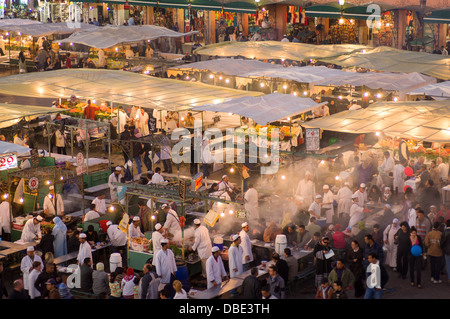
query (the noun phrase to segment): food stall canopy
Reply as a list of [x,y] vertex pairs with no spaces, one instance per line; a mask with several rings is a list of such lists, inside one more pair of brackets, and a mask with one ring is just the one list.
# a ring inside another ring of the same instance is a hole
[[450,8],[445,8],[438,10],[434,10],[428,13],[424,16],[423,21],[426,23],[433,23],[446,24],[450,24]]
[[8,76],[0,78],[0,92],[6,94],[20,96],[55,98],[69,98],[74,94],[77,98],[88,99],[97,99],[122,104],[140,106],[146,108],[171,111],[179,111],[184,110],[207,103],[219,103],[228,98],[263,95],[263,93],[231,89],[194,82],[157,78],[125,71],[98,69],[63,69],[50,72],[38,72]]
[[446,99],[450,97],[450,81],[442,81],[444,82],[435,83],[415,89],[406,93],[409,95],[425,95],[430,96],[437,99],[442,98]]
[[90,30],[85,30],[77,31],[67,38],[62,40],[56,40],[53,42],[64,43],[76,43],[100,49],[110,48],[121,44],[152,40],[162,37],[182,37],[198,33],[200,31],[193,31],[185,33],[180,33],[167,28],[153,25],[113,26],[108,25],[108,26],[98,28]]
[[317,107],[327,104],[327,102],[317,103],[313,100],[309,98],[303,98],[288,94],[276,93],[254,97],[244,97],[235,99],[217,104],[208,104],[192,108],[195,111],[206,111],[227,113],[231,113],[250,118],[260,125],[265,125],[272,122],[283,120],[289,117],[310,111]]
[[35,37],[44,36],[48,36],[54,34],[68,34],[73,33],[80,30],[89,30],[100,29],[100,27],[91,24],[83,23],[72,23],[70,22],[64,23],[45,23],[35,24],[13,25],[0,25],[0,30],[8,31],[17,33],[20,32],[24,35],[34,36]]
[[0,19],[0,27],[11,26],[33,25],[37,25],[42,24],[44,23],[35,20],[25,19],[15,18],[11,18],[13,19]]
[[[182,0],[165,0],[161,1],[155,0],[131,0],[127,2],[123,0],[102,0],[102,3],[115,4],[122,5],[126,4],[138,6],[149,6],[163,8],[176,8],[189,10],[189,8],[195,10],[201,10],[222,11],[222,1],[218,0],[217,1],[203,0],[188,1]],[[223,6],[224,12],[248,13],[250,14],[255,13],[256,9],[255,4],[247,1],[232,0],[234,1],[224,1]],[[92,0],[80,0],[77,2],[92,3]]]
[[319,128],[325,130],[359,134],[364,133],[368,133],[381,132],[388,135],[440,143],[450,141],[450,100],[442,101],[425,101],[403,102],[378,102],[371,105],[369,107],[356,110],[339,112],[330,116],[324,117],[303,123],[302,126],[309,128]]
[[199,48],[194,51],[195,54],[222,57],[229,57],[240,56],[251,59],[265,60],[266,59],[287,59],[297,61],[306,61],[312,59],[320,59],[338,57],[342,55],[348,55],[355,52],[360,52],[364,50],[368,51],[374,48],[362,45],[346,44],[324,45],[316,45],[312,44],[274,41],[249,41],[245,42],[229,41],[207,45]]
[[0,128],[3,128],[11,126],[17,123],[24,118],[28,121],[40,116],[59,112],[61,111],[55,108],[37,106],[25,105],[10,104],[0,103]]
[[431,54],[423,52],[408,51],[387,47],[378,47],[373,49],[329,58],[321,58],[320,60],[324,62],[336,64],[345,67],[358,67],[380,71],[397,72],[416,72],[444,80],[450,80],[450,57],[441,55]]
[[333,77],[329,77],[315,84],[318,85],[327,85],[340,86],[344,85],[361,86],[365,86],[374,89],[382,89],[388,91],[392,91],[403,92],[437,82],[435,78],[428,76],[426,76],[416,72],[408,73],[375,72],[341,72],[340,76]]
[[30,150],[31,150],[29,147],[23,146],[17,144],[1,141],[0,142],[0,154],[4,154],[8,153],[17,152],[17,155],[20,156],[24,155],[28,155]]

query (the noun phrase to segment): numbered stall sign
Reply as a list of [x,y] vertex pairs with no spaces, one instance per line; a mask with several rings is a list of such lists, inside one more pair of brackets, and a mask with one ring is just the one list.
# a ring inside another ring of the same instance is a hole
[[316,151],[320,149],[320,129],[316,128],[307,128],[305,134],[306,151]]
[[33,190],[38,189],[39,185],[39,180],[37,179],[39,178],[33,177],[31,178],[30,178],[29,182],[29,186],[30,190]]
[[0,155],[0,170],[7,170],[13,168],[17,168],[18,166],[17,153],[6,153],[8,154],[4,154]]

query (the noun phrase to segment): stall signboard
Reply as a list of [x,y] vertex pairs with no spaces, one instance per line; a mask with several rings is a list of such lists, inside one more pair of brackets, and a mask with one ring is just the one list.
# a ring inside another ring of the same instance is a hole
[[31,177],[33,178],[30,178],[29,183],[28,185],[30,190],[35,190],[39,188],[39,179],[35,177]]
[[186,180],[179,180],[178,187],[178,191],[180,198],[184,201],[186,198]]
[[153,117],[152,116],[149,120],[149,128],[150,132],[155,133],[157,130],[157,119]]
[[199,173],[195,175],[192,179],[191,186],[191,191],[197,191],[203,184],[203,174],[204,173],[200,172]]
[[320,149],[320,129],[316,128],[306,128],[305,137],[306,151],[316,151]]
[[18,167],[17,153],[15,152],[11,153],[8,153],[0,155],[0,171]]
[[85,165],[84,157],[83,153],[79,152],[76,157],[76,166],[77,164],[76,171],[77,175],[79,175],[83,174],[87,172],[86,163]]

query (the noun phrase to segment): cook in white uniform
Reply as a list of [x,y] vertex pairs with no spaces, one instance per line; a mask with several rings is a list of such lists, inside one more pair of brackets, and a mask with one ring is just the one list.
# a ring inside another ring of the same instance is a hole
[[119,166],[118,165],[115,169],[115,171],[110,175],[108,180],[108,184],[110,191],[111,204],[118,201],[117,192],[117,186],[112,184],[113,182],[118,183],[120,182],[122,176],[121,173],[122,168]]
[[383,185],[388,186],[390,186],[390,179],[389,174],[393,173],[394,169],[395,163],[393,159],[390,155],[389,151],[385,151],[384,154],[384,159],[381,166],[379,168],[379,174],[377,178],[377,186],[381,189]]
[[346,214],[348,216],[350,213],[350,208],[352,204],[352,194],[353,194],[349,186],[349,182],[345,182],[343,187],[339,189],[338,194],[337,192],[338,210],[338,215],[342,213]]
[[3,239],[8,240],[10,239],[11,229],[11,222],[10,205],[8,200],[4,200],[0,205],[0,235],[1,233]]
[[46,195],[44,199],[43,206],[45,216],[54,217],[55,217],[55,210],[57,216],[61,216],[64,215],[64,206],[62,198],[60,194],[56,194],[53,186],[52,184],[49,188],[50,192]]
[[145,237],[140,228],[140,220],[139,216],[134,216],[131,223],[128,228],[129,237],[132,238],[141,238]]
[[202,263],[202,275],[206,278],[206,263],[207,259],[211,256],[212,252],[212,247],[211,240],[208,229],[202,225],[200,219],[194,219],[195,231],[195,237],[193,246],[188,249],[190,250],[197,251]]
[[212,249],[212,255],[208,259],[206,263],[207,279],[207,289],[220,285],[222,282],[223,278],[226,278],[227,274],[225,270],[223,262],[221,256],[220,257],[221,252],[218,246],[214,246]]
[[163,227],[171,234],[174,235],[174,238],[181,236],[181,229],[180,222],[179,218],[177,214],[178,213],[173,210],[172,210],[168,204],[162,204],[162,209],[166,215],[166,220]]
[[315,190],[315,186],[312,180],[312,174],[308,171],[306,171],[304,179],[300,180],[297,186],[296,193],[297,196],[303,197],[303,207],[305,208],[309,208],[309,206],[313,203],[314,199]]
[[157,275],[161,278],[161,283],[164,284],[170,283],[171,274],[175,275],[177,269],[174,255],[171,249],[168,248],[169,244],[168,245],[168,240],[164,238],[161,241],[161,245],[162,249],[157,253],[155,262],[156,270]]
[[106,209],[105,194],[104,196],[103,194],[98,196],[91,202],[94,204],[95,204],[95,211],[102,215],[106,213]]
[[350,209],[350,218],[348,226],[350,228],[356,225],[357,225],[358,222],[364,218],[364,207],[359,206],[359,197],[355,194],[353,194],[352,197],[353,203]]
[[243,266],[243,271],[247,271],[249,269],[249,265],[253,260],[253,256],[251,242],[249,236],[248,237],[249,226],[247,222],[245,222],[241,224],[242,228],[242,229],[239,235],[241,239],[241,243],[243,250],[242,260]]
[[330,190],[328,185],[324,185],[323,188],[324,193],[322,206],[326,211],[326,223],[331,225],[333,217],[334,213],[334,209],[333,205],[334,195]]
[[259,219],[258,197],[258,193],[256,189],[254,188],[252,183],[248,183],[248,190],[245,192],[244,197],[245,206],[244,206],[247,213],[247,219],[250,221]]
[[43,221],[43,217],[39,215],[29,220],[25,223],[25,225],[22,231],[21,240],[25,242],[31,242],[35,240],[40,240],[42,237],[40,222]]
[[[153,247],[153,256],[156,256],[158,252],[162,249],[161,244],[161,240],[164,239],[163,233],[164,229],[163,229],[161,224],[159,223],[158,222],[155,226],[155,230],[152,234],[151,240]],[[153,258],[152,263],[153,266],[157,265],[156,264],[156,258]]]
[[21,270],[23,274],[23,279],[24,289],[28,291],[29,289],[28,283],[29,281],[28,279],[29,275],[33,268],[33,261],[37,261],[41,262],[42,266],[41,265],[42,269],[44,266],[41,257],[36,254],[35,255],[35,250],[33,246],[29,246],[28,248],[27,246],[27,255],[22,258],[21,263]]
[[90,258],[92,261],[92,252],[90,244],[87,242],[85,233],[80,233],[79,238],[80,244],[78,253],[77,258],[77,262],[79,266],[82,266],[84,262],[85,258]]
[[243,249],[240,245],[241,241],[241,239],[239,235],[235,234],[232,238],[233,242],[230,247],[228,251],[229,263],[230,278],[236,277],[237,276],[243,273],[243,265],[242,261]]
[[365,190],[366,186],[363,182],[362,184],[361,182],[360,187],[354,194],[355,195],[358,197],[358,205],[362,208],[367,200],[367,193]]
[[315,196],[315,198],[314,202],[311,203],[308,209],[308,211],[310,215],[310,217],[315,217],[316,219],[320,219],[321,215],[321,210],[320,203],[322,200],[322,196],[319,194]]

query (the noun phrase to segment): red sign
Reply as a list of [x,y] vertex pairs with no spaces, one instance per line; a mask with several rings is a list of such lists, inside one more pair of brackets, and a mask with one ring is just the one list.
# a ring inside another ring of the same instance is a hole
[[12,168],[16,168],[18,167],[17,154],[15,153],[10,153],[6,154],[0,155],[0,170],[6,170]]

